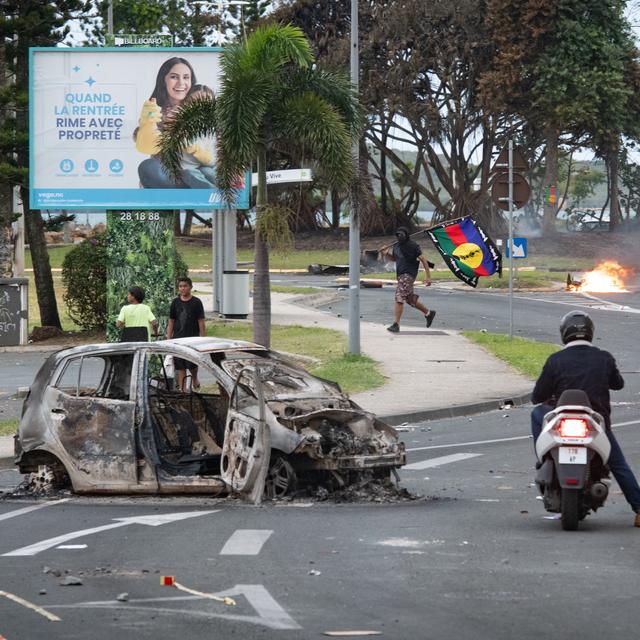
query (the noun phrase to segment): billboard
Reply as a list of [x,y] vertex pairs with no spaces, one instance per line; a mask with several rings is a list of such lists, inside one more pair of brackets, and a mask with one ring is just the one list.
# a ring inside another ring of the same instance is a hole
[[[30,56],[30,206],[35,209],[207,209],[230,208],[215,187],[216,139],[208,137],[196,140],[182,153],[182,172],[178,180],[168,175],[158,158],[158,137],[174,112],[194,97],[212,91],[216,96],[220,89],[220,48],[108,48],[31,48]],[[232,208],[249,208],[250,177],[248,173],[238,179],[237,198]]]

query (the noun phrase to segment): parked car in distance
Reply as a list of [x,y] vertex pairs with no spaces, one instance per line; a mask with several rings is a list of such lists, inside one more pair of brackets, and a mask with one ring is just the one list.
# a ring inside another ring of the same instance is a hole
[[[24,402],[15,443],[15,460],[21,472],[54,486],[69,483],[76,493],[241,493],[257,504],[265,495],[273,499],[291,492],[299,483],[331,481],[346,485],[366,471],[384,477],[406,462],[405,450],[395,430],[351,401],[336,384],[313,376],[284,355],[249,342],[203,337],[139,343],[94,344],[66,349],[51,355],[41,367]],[[186,392],[176,391],[170,368],[175,357],[197,365],[200,387]]]

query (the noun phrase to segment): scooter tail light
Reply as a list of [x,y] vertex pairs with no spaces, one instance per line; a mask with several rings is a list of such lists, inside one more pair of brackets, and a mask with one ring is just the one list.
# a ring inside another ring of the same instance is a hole
[[564,438],[586,438],[589,433],[589,426],[587,421],[581,418],[562,418],[559,422],[557,429],[560,436]]

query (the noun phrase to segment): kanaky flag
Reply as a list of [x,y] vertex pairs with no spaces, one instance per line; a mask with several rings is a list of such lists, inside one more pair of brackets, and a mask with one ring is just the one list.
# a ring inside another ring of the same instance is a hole
[[497,272],[501,277],[502,256],[496,246],[479,224],[469,216],[445,222],[426,230],[426,231],[454,275],[470,286],[476,288],[479,276],[490,276]]

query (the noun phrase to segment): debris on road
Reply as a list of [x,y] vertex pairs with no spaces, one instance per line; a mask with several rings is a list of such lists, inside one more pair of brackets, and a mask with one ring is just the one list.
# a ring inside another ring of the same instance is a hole
[[122,602],[128,602],[129,600],[129,595],[127,592],[123,592],[117,596],[116,600]]
[[227,596],[223,597],[189,588],[176,581],[174,576],[160,576],[160,582],[161,586],[171,586],[186,593],[220,602],[230,606],[234,606],[238,603],[232,598]]
[[319,576],[321,575],[321,571],[313,569],[311,569],[310,571],[309,569],[308,575],[313,576]]
[[79,586],[83,585],[83,580],[78,577],[71,575],[67,575],[59,584],[62,586]]

